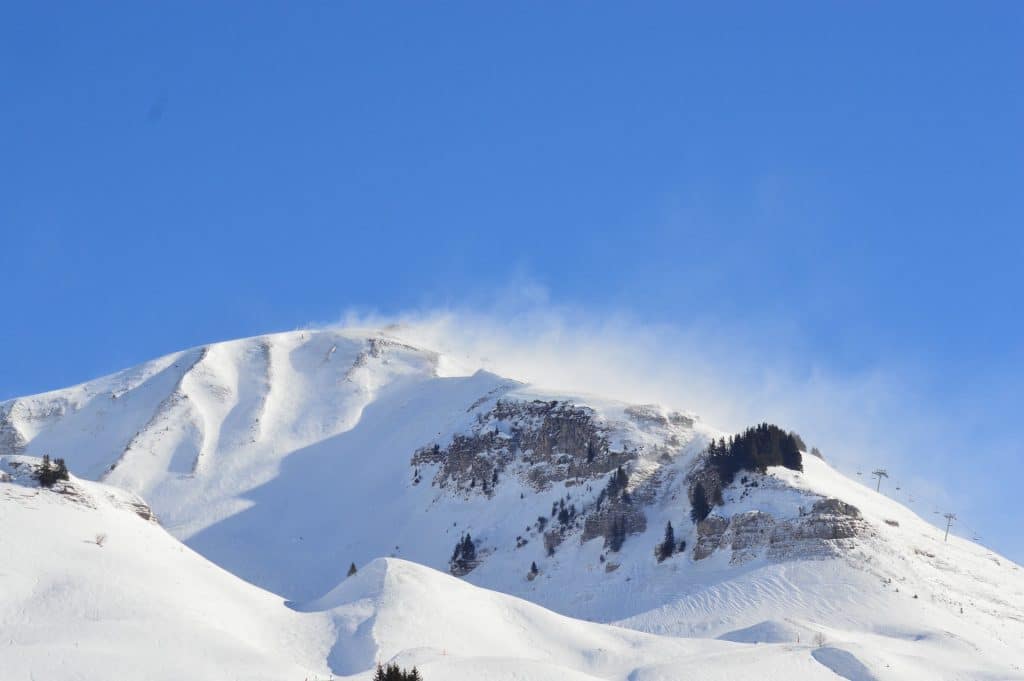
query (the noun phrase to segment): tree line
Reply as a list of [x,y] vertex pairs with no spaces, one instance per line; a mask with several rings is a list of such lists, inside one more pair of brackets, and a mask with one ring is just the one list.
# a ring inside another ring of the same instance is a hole
[[765,473],[769,466],[782,466],[792,470],[803,471],[801,448],[806,447],[797,434],[786,431],[773,424],[762,423],[728,439],[711,440],[707,448],[706,465],[716,472],[719,484],[708,490],[702,482],[695,483],[691,495],[691,517],[695,524],[705,519],[713,507],[723,503],[722,490],[733,482],[738,472],[745,471]]
[[410,670],[401,669],[397,664],[391,663],[384,665],[378,663],[376,669],[373,681],[423,681],[422,676],[414,665]]

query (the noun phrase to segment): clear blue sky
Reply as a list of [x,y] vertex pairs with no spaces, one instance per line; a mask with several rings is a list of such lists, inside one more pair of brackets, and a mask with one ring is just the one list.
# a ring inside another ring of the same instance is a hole
[[[650,323],[728,320],[752,336],[781,324],[798,340],[798,356],[841,373],[905,364],[955,443],[977,443],[962,455],[990,470],[989,477],[958,469],[988,501],[976,509],[1000,549],[1024,559],[1015,490],[991,486],[991,470],[1023,472],[1019,427],[1024,368],[1021,273],[1024,256],[1024,6],[1019,3],[732,3],[729,9],[668,3],[171,3],[8,3],[0,13],[0,267],[3,276],[0,398],[64,386],[187,346],[334,319],[351,305],[390,313],[447,304],[481,305],[513,278],[525,276],[546,286],[552,298],[600,314],[621,308]],[[956,417],[964,411],[983,413],[964,425]]]

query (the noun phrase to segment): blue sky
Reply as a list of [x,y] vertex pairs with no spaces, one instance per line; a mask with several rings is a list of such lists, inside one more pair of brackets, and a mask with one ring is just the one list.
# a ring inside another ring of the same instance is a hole
[[1024,385],[1021,265],[1024,254],[1024,8],[1018,3],[743,3],[726,9],[666,3],[319,3],[148,3],[9,5],[0,13],[0,268],[5,283],[0,398],[60,387],[195,344],[336,320],[348,309],[391,315],[455,308],[475,317],[501,318],[512,288],[544,291],[528,305],[559,311],[560,319],[628,319],[646,334],[671,339],[695,329],[735,389],[766,395],[750,367],[771,367],[794,394],[827,375],[831,394],[850,386],[885,385],[857,404],[889,417],[863,425],[848,401],[845,428],[820,432],[836,448],[853,429],[900,430],[901,466],[941,487],[988,543],[1022,561],[1017,490],[1024,457],[1017,428]]

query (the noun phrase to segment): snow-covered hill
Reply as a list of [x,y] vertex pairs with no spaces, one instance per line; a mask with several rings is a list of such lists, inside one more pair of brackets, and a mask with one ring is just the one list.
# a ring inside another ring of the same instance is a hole
[[0,679],[11,681],[34,679],[88,680],[141,678],[156,680],[247,678],[258,679],[300,679],[328,671],[323,662],[334,638],[328,624],[289,610],[279,597],[244,582],[198,555],[158,527],[139,498],[105,485],[74,479],[48,490],[32,484],[29,471],[39,461],[16,456],[3,462],[3,477],[14,481],[0,483]]
[[239,679],[282,681],[345,675],[368,680],[377,660],[419,667],[427,679],[664,679],[831,679],[831,671],[815,659],[812,646],[760,646],[644,634],[617,627],[574,620],[517,598],[479,588],[429,568],[396,559],[377,559],[317,600],[289,607],[279,598],[231,575],[180,544],[156,525],[139,499],[118,489],[73,478],[47,491],[32,484],[29,473],[39,460],[15,456],[4,463],[6,482],[0,482],[0,548],[4,557],[0,578],[0,679],[8,680],[55,678],[83,681],[136,678],[158,681]]
[[[65,458],[73,473],[136,493],[149,502],[164,528],[214,564],[293,603],[310,603],[341,583],[350,562],[365,565],[384,555],[455,573],[471,584],[517,596],[574,618],[619,624],[646,632],[796,647],[827,641],[809,660],[871,678],[1024,678],[1024,576],[1018,566],[973,543],[943,534],[907,509],[805,454],[802,472],[774,466],[765,473],[747,472],[723,490],[723,503],[698,527],[689,520],[695,479],[700,479],[706,443],[723,434],[688,413],[652,405],[631,405],[591,396],[551,394],[494,374],[462,371],[445,357],[374,330],[294,332],[203,346],[68,389],[0,403],[0,456],[47,455]],[[376,563],[338,593],[347,593],[379,572],[403,583],[437,577],[399,560]],[[675,531],[674,555],[660,562],[654,554],[670,521]],[[367,659],[359,636],[339,659]],[[351,608],[330,620],[341,624],[358,620]],[[453,554],[469,533],[473,555]],[[415,637],[403,635],[395,645],[404,650]],[[662,672],[646,671],[635,678],[657,678]]]

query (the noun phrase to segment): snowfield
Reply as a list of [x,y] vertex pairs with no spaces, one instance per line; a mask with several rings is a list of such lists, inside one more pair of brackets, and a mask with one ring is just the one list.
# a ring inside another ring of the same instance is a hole
[[[802,472],[778,467],[733,482],[705,526],[690,522],[689,480],[709,439],[723,434],[688,413],[588,396],[551,394],[488,372],[460,372],[444,357],[372,330],[292,332],[196,347],[73,388],[0,402],[0,520],[0,679],[245,679],[368,678],[376,661],[418,666],[428,681],[465,678],[522,679],[1024,679],[1024,576],[1019,566],[974,543],[944,533],[899,504],[805,454]],[[628,471],[630,498],[615,510],[633,519],[620,549],[609,545],[600,496],[618,466]],[[43,454],[66,459],[74,478],[49,490],[39,488],[29,474]],[[477,554],[461,579],[448,574],[455,544],[469,532]],[[660,563],[654,555],[668,521],[686,547]],[[346,579],[350,562],[361,569]]]
[[[137,513],[136,507],[118,489],[74,479],[52,491],[10,482],[0,483],[0,545],[4,558],[0,604],[0,679],[58,678],[63,679],[298,679],[348,676],[368,679],[375,661],[396,661],[405,666],[417,665],[428,678],[560,679],[695,678],[734,678],[776,670],[764,678],[791,678],[786,671],[802,670],[806,679],[833,678],[812,656],[810,646],[752,647],[714,641],[649,635],[613,626],[574,620],[514,597],[482,589],[437,571],[398,559],[378,558],[324,596],[309,603],[286,605],[279,597],[244,582],[202,558]],[[720,671],[721,677],[697,671],[708,664]]]

